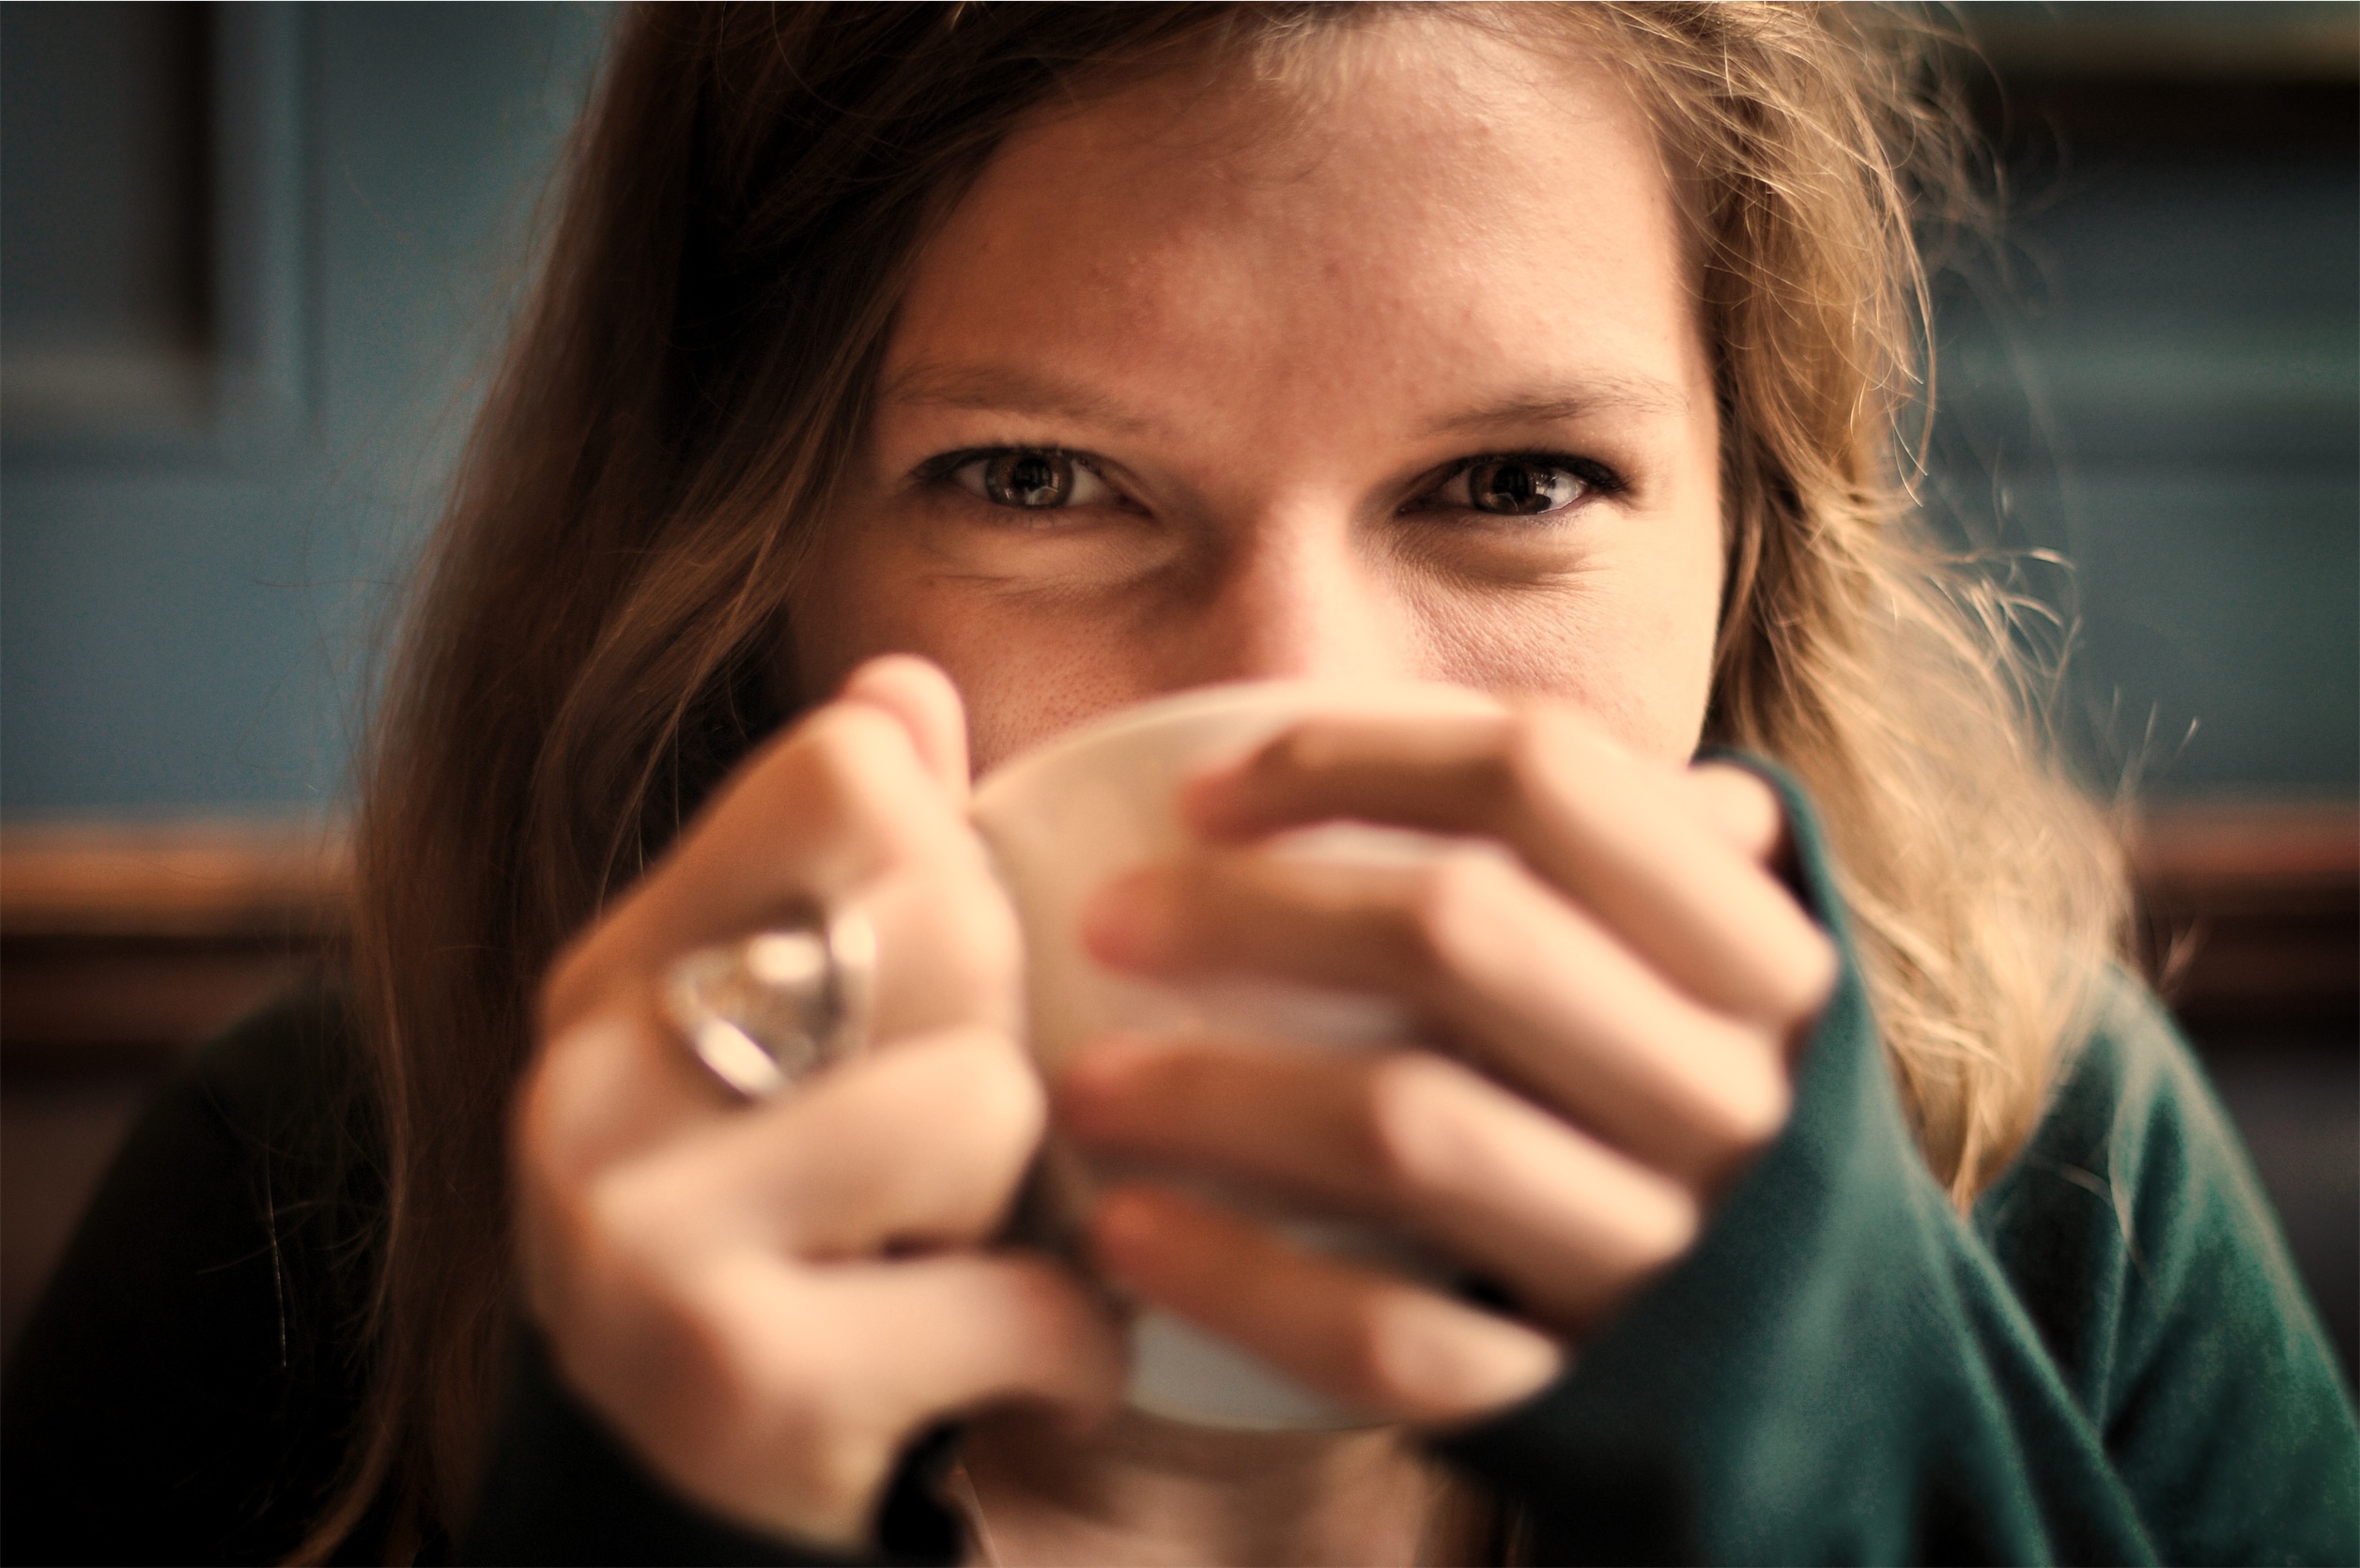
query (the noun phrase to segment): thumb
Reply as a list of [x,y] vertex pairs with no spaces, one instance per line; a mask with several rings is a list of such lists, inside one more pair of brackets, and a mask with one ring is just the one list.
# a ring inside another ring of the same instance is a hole
[[934,663],[915,655],[895,653],[872,659],[857,667],[845,681],[841,698],[879,708],[898,720],[906,730],[922,765],[942,786],[954,807],[964,808],[970,780],[966,728],[963,703],[949,678]]

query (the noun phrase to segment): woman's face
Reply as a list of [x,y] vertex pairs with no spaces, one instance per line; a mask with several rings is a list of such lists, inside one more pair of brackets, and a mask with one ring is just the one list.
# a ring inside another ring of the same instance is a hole
[[933,658],[965,693],[979,768],[1101,711],[1187,685],[1251,677],[1416,678],[1570,699],[1643,754],[1676,761],[1697,745],[1707,698],[1722,561],[1716,400],[1672,185],[1643,117],[1602,67],[1533,53],[1443,19],[1411,18],[1339,36],[1295,86],[1226,77],[1158,80],[1033,125],[1007,144],[921,254],[889,348],[868,444],[792,611],[801,687],[816,696],[865,656],[900,649]]

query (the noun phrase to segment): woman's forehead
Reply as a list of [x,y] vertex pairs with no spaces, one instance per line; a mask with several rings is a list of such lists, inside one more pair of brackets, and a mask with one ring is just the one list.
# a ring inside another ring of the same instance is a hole
[[[1217,386],[1226,401],[1328,395],[1380,381],[1415,382],[1432,393],[1427,418],[1507,397],[1540,397],[1552,381],[1686,402],[1704,365],[1673,189],[1647,122],[1611,69],[1565,50],[1533,51],[1484,29],[1413,20],[1344,31],[1317,69],[1175,74],[1133,85],[1028,126],[1009,141],[920,255],[891,352],[887,392],[940,399],[984,382],[1055,382],[1064,401],[1185,402]],[[1489,372],[1514,362],[1519,385],[1504,390]]]

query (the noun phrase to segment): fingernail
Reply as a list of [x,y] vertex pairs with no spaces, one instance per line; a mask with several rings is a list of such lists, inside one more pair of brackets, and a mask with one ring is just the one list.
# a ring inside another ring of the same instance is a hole
[[1165,943],[1166,930],[1156,874],[1149,869],[1121,876],[1100,889],[1086,904],[1081,919],[1081,934],[1086,948],[1101,961],[1117,966],[1140,966],[1152,962]]
[[1061,1119],[1069,1124],[1069,1130],[1086,1139],[1106,1120],[1106,1111],[1119,1105],[1129,1091],[1131,1075],[1149,1052],[1147,1043],[1130,1036],[1104,1036],[1083,1044],[1069,1059],[1056,1079],[1055,1093]]
[[1224,833],[1232,816],[1231,802],[1246,766],[1243,762],[1226,763],[1186,780],[1178,792],[1176,806],[1183,823],[1204,836],[1214,837]]
[[1565,1352],[1555,1342],[1527,1326],[1498,1319],[1471,1319],[1459,1310],[1413,1299],[1396,1308],[1400,1314],[1390,1370],[1402,1391],[1437,1413],[1470,1414],[1504,1407],[1528,1398],[1554,1380],[1565,1365]]
[[1154,1247],[1161,1227],[1153,1200],[1143,1194],[1117,1189],[1103,1193],[1087,1218],[1087,1228],[1092,1262],[1101,1272],[1118,1285],[1129,1286],[1130,1263]]

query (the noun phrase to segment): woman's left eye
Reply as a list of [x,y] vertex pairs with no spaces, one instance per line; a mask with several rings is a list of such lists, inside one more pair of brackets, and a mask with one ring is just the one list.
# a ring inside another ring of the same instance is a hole
[[1591,466],[1535,456],[1504,455],[1477,458],[1463,465],[1427,497],[1427,502],[1501,515],[1542,515],[1566,510],[1594,492],[1611,488],[1597,475],[1581,471]]
[[1057,449],[1005,449],[964,456],[943,473],[962,488],[995,506],[1029,511],[1056,510],[1101,503],[1115,498],[1116,492],[1085,458]]

